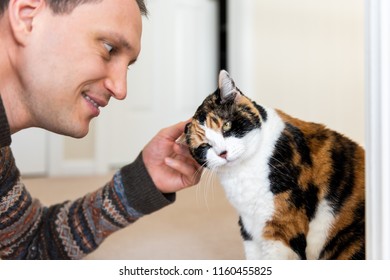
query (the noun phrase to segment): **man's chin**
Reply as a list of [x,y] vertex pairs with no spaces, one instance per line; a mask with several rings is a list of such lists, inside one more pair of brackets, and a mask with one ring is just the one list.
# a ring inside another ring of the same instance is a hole
[[82,138],[86,136],[88,134],[89,130],[89,126],[86,126],[86,128],[78,130],[79,131],[73,131],[75,132],[71,135],[67,135],[72,137],[75,138]]
[[88,133],[87,131],[86,133],[74,135],[68,135],[68,136],[79,139],[82,138],[84,138]]
[[50,129],[48,129],[48,130],[57,134],[58,134],[74,138],[82,138],[86,136],[88,134],[89,130],[89,126],[88,125],[84,127],[79,126],[81,127],[64,128]]

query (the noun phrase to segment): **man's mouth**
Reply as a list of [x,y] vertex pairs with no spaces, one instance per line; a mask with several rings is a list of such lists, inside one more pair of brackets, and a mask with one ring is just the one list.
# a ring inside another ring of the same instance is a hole
[[95,107],[98,108],[99,108],[99,104],[97,103],[87,95],[84,93],[82,93],[82,96]]

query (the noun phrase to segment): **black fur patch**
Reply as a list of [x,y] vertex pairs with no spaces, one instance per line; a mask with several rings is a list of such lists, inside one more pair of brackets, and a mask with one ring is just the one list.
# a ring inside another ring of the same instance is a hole
[[253,239],[253,238],[246,230],[243,224],[241,217],[239,217],[239,221],[238,223],[240,227],[240,232],[243,239],[243,240],[248,241],[252,241]]
[[289,242],[291,249],[299,255],[300,259],[305,260],[307,259],[305,249],[306,251],[307,244],[306,239],[304,234],[298,234],[296,237],[292,238]]
[[252,103],[256,106],[256,107],[258,110],[261,117],[264,123],[265,122],[266,122],[268,118],[268,115],[266,111],[263,107],[259,105],[255,102]]
[[294,143],[297,150],[301,157],[301,160],[302,164],[306,164],[312,167],[312,163],[311,154],[310,150],[303,133],[296,127],[288,123],[286,125],[287,132],[288,130],[292,135],[293,139],[293,143]]
[[240,114],[236,113],[232,118],[231,123],[232,121],[232,129],[225,133],[224,132],[224,137],[234,136],[234,137],[238,138],[242,138],[251,131],[260,126],[256,123],[254,123],[252,119],[249,119],[245,117]]
[[309,184],[307,190],[304,195],[306,198],[305,202],[306,214],[310,221],[314,218],[316,211],[318,203],[318,194],[319,190],[318,187],[312,184]]
[[280,137],[276,144],[274,152],[269,162],[269,166],[271,171],[269,177],[271,184],[271,191],[275,194],[277,194],[288,191],[292,189],[299,189],[298,184],[298,177],[300,172],[299,167],[293,165],[292,161],[293,151],[290,145],[291,140],[284,132]]
[[207,151],[212,147],[208,144],[203,144],[193,150],[193,156],[197,161],[200,165],[204,165],[206,162],[206,157]]
[[[276,144],[274,153],[269,162],[269,166],[271,171],[269,177],[271,184],[271,190],[275,195],[278,194],[289,191],[291,193],[290,198],[290,202],[297,208],[305,208],[309,221],[314,217],[318,202],[317,193],[318,195],[318,187],[310,183],[306,186],[300,186],[298,182],[302,170],[302,166],[306,165],[311,166],[312,164],[310,148],[309,148],[302,132],[297,128],[287,123],[286,129],[282,134]],[[301,160],[299,165],[294,165],[293,160],[294,150],[298,151]]]
[[335,142],[336,143],[331,152],[331,158],[333,162],[332,166],[333,172],[330,180],[329,187],[329,192],[327,198],[330,202],[333,209],[337,213],[343,205],[346,199],[349,198],[352,193],[355,184],[354,165],[354,154],[355,156],[357,145],[348,140],[338,135]]

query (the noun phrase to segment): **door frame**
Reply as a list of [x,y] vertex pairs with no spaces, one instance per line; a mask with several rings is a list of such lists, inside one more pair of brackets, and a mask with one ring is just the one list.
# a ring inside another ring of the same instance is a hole
[[390,141],[390,2],[386,0],[365,0],[366,32],[366,128],[366,221],[367,259],[390,259],[390,169],[390,149],[389,145]]

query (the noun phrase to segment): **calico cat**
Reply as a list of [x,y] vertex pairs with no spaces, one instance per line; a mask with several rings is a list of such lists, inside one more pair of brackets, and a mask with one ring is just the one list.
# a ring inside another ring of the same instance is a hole
[[342,135],[319,124],[304,121],[291,117],[281,111],[261,106],[247,97],[237,88],[227,72],[222,70],[219,75],[219,87],[214,93],[208,96],[197,110],[192,120],[186,127],[184,137],[192,155],[200,164],[216,173],[230,202],[238,211],[246,258],[251,259],[365,259],[365,213],[364,150],[359,145]]

